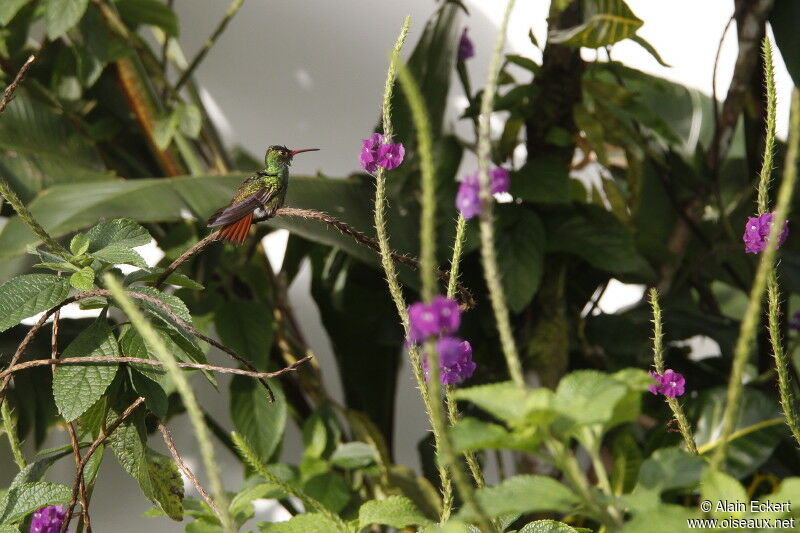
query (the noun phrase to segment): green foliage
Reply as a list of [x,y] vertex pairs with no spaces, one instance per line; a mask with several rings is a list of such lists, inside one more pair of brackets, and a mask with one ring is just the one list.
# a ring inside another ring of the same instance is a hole
[[582,47],[597,48],[610,45],[622,40],[633,36],[643,23],[641,19],[637,18],[627,5],[624,0],[580,0],[583,20],[580,24],[570,28],[554,30],[549,33],[548,40],[553,43]]
[[416,507],[412,501],[405,497],[401,496],[392,496],[383,500],[375,500],[364,503],[359,510],[358,524],[360,528],[364,528],[374,524],[382,524],[400,529],[405,527],[417,525],[427,525],[431,523]]
[[44,13],[45,25],[48,37],[52,40],[59,38],[74,26],[76,25],[88,7],[89,0],[44,0]]
[[66,278],[43,274],[30,274],[11,279],[0,285],[0,331],[4,331],[17,324],[23,319],[47,310],[59,304],[67,298],[69,289],[69,283]]
[[8,490],[0,499],[0,524],[15,524],[37,509],[50,505],[65,504],[71,497],[71,489],[64,485],[46,482],[34,482],[30,483],[23,483]]
[[[522,514],[546,511],[554,511],[566,513],[579,503],[579,498],[569,488],[550,477],[542,476],[519,475],[507,479],[494,486],[479,489],[476,493],[479,502],[490,516],[496,517],[509,514]],[[458,517],[464,520],[475,520],[475,511],[466,505],[459,513]]]
[[287,401],[279,384],[274,381],[269,385],[275,394],[275,402],[270,402],[266,392],[260,384],[252,379],[241,376],[235,376],[231,382],[230,395],[230,406],[231,416],[235,427],[252,446],[259,460],[265,463],[271,462],[274,453],[282,440],[287,414]]

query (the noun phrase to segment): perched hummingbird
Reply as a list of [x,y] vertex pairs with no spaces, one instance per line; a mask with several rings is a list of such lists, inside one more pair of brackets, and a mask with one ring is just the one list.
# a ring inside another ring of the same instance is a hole
[[315,148],[310,149],[290,150],[282,145],[268,146],[265,157],[265,167],[244,181],[237,191],[230,204],[218,210],[208,220],[208,227],[222,227],[217,238],[240,244],[245,240],[255,212],[262,208],[268,217],[274,216],[275,212],[283,205],[289,181],[289,170],[293,157],[299,153],[319,150]]

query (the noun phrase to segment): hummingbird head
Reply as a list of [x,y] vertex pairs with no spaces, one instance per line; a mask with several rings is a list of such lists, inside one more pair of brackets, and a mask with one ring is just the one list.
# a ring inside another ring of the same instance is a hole
[[278,145],[272,145],[267,148],[265,159],[265,163],[268,168],[272,164],[285,165],[289,165],[295,155],[304,152],[320,150],[315,148],[307,149],[291,150],[284,146]]

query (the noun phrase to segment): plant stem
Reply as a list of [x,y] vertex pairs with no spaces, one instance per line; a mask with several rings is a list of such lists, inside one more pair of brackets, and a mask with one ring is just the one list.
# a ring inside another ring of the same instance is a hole
[[16,424],[8,402],[4,402],[0,407],[4,429],[8,437],[9,443],[14,459],[20,470],[24,469],[26,466],[26,462],[21,449],[20,443],[17,437],[17,433]]
[[203,415],[193,391],[186,377],[178,365],[172,353],[168,350],[159,336],[144,316],[125,293],[123,288],[111,274],[105,274],[104,282],[119,305],[128,317],[135,328],[142,336],[158,357],[165,365],[166,370],[180,394],[194,429],[214,495],[220,512],[219,517],[225,532],[235,532],[236,528],[228,510],[228,502],[224,491],[208,429],[204,422]]
[[792,106],[788,147],[785,160],[783,178],[778,195],[778,200],[766,247],[762,254],[751,289],[748,304],[740,328],[740,332],[734,351],[734,358],[729,381],[720,444],[712,458],[711,467],[718,470],[725,458],[728,439],[733,432],[743,387],[742,379],[747,362],[751,353],[758,325],[763,297],[770,271],[774,268],[778,236],[786,219],[793,193],[797,174],[798,146],[800,142],[800,90],[794,88],[792,96]]
[[177,93],[180,89],[188,80],[194,72],[200,63],[214,45],[219,37],[224,31],[227,25],[239,10],[243,4],[244,0],[233,0],[229,6],[224,16],[212,34],[201,49],[192,60],[175,85],[174,92]]
[[268,470],[249,445],[242,437],[235,432],[231,432],[231,436],[233,441],[241,456],[247,464],[268,481],[278,487],[288,495],[292,495],[301,501],[308,510],[312,509],[316,512],[321,514],[336,525],[338,530],[342,533],[350,533],[350,529],[340,517],[333,513],[320,502],[309,495],[301,489],[290,484],[284,481]]
[[497,263],[494,234],[494,224],[492,212],[493,200],[490,190],[490,182],[488,172],[491,148],[490,131],[490,118],[497,86],[497,78],[509,19],[515,0],[509,0],[505,12],[496,41],[490,65],[487,83],[483,93],[479,121],[478,158],[481,208],[480,217],[481,253],[484,273],[503,350],[511,378],[517,386],[524,388],[525,384],[522,367],[514,340],[504,293]]
[[[413,120],[417,131],[418,147],[422,178],[420,241],[421,245],[420,262],[423,301],[430,303],[438,292],[436,270],[435,235],[436,184],[432,150],[432,144],[429,120],[423,97],[418,86],[406,66],[401,66],[398,71],[398,76],[410,108]],[[474,488],[469,481],[452,447],[442,406],[439,358],[435,339],[431,338],[427,341],[425,349],[429,371],[428,385],[434,434],[438,441],[437,454],[450,471],[462,497],[474,510],[482,527],[490,532],[497,530],[482,507],[475,494]],[[442,517],[442,524],[447,520]]]
[[[658,297],[658,292],[656,288],[651,288],[649,295],[652,308],[654,329],[653,342],[654,362],[657,373],[663,374],[665,371],[663,352],[663,326],[662,315]],[[676,419],[681,433],[688,450],[694,455],[698,455],[698,451],[694,438],[692,434],[691,427],[680,404],[676,398],[666,397],[666,400]]]
[[5,180],[0,179],[0,193],[12,206],[19,216],[49,249],[54,253],[66,259],[72,256],[65,248],[55,241],[35,219],[30,211],[16,194]]
[[771,45],[768,37],[765,37],[762,44],[763,61],[765,66],[764,71],[767,101],[767,109],[763,161],[759,177],[757,207],[757,211],[760,216],[769,210],[769,189],[773,168],[773,157],[775,142],[777,100],[774,77],[774,70]]

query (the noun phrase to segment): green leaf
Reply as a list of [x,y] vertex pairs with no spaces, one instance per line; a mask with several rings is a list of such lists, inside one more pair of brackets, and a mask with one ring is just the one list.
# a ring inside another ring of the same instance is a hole
[[[622,528],[618,530],[621,533],[676,533],[676,527],[682,527],[689,519],[698,517],[697,510],[679,505],[664,504],[656,508],[638,514],[631,520],[625,523]],[[712,529],[706,529],[706,531],[715,531]]]
[[[180,323],[182,322],[190,326],[192,325],[192,318],[185,303],[179,297],[164,293],[152,287],[140,286],[129,288],[129,292],[140,307],[144,309],[148,315],[152,316],[163,322],[172,330],[179,334],[189,343],[196,346],[196,342],[194,336]],[[172,312],[170,314],[160,306],[148,300],[136,297],[135,294],[142,294],[159,301],[168,309]],[[181,322],[177,321],[171,314],[180,319]]]
[[[580,499],[568,488],[554,479],[546,476],[519,475],[506,479],[497,485],[481,488],[476,491],[476,497],[486,512],[491,517],[497,517],[507,514],[523,514],[548,511],[568,513],[580,503]],[[471,506],[467,505],[457,515],[458,519],[470,521],[478,518]]]
[[183,517],[183,508],[184,486],[180,471],[172,459],[146,448],[147,471],[153,490],[152,496],[148,496],[159,505],[166,515],[176,521],[181,521]]
[[353,496],[349,484],[339,475],[334,472],[331,471],[316,475],[304,482],[302,488],[307,494],[321,503],[327,508],[337,514],[345,508]]
[[94,285],[95,273],[93,269],[87,266],[81,269],[81,270],[70,275],[69,280],[70,285],[80,291],[88,291],[92,289]]
[[126,264],[142,268],[147,268],[147,264],[139,253],[129,248],[118,245],[109,245],[95,252],[88,254],[92,257],[99,260],[113,265],[118,264]]
[[28,465],[15,476],[8,488],[10,489],[34,482],[40,481],[49,468],[58,460],[72,453],[71,445],[62,450],[55,452],[51,455],[42,458]]
[[584,528],[574,528],[564,523],[553,520],[538,520],[524,526],[518,533],[580,533],[585,532],[590,533],[591,530]]
[[520,388],[511,382],[502,382],[459,389],[454,392],[453,397],[456,399],[469,401],[501,420],[513,425],[518,425],[527,421],[533,423],[550,421],[556,414],[553,409],[553,405],[555,398],[553,392],[543,388],[533,390]]
[[89,0],[44,0],[44,12],[45,26],[49,40],[56,40],[79,22],[87,8]]
[[16,277],[11,279],[0,286],[0,333],[14,326],[24,319],[52,308],[66,299],[69,292],[69,283],[66,278],[48,274],[29,274]]
[[583,20],[580,24],[569,28],[550,31],[548,40],[553,43],[581,47],[597,48],[609,45],[633,36],[638,29],[643,25],[643,21],[635,16],[623,0],[581,0]]
[[0,498],[0,523],[10,524],[20,521],[36,510],[49,505],[65,504],[71,499],[71,489],[64,485],[45,482],[35,482],[20,485],[11,489]]
[[513,447],[512,436],[505,428],[497,424],[482,421],[472,417],[467,416],[449,428],[453,446],[458,452],[475,451],[487,449],[508,449]]
[[157,0],[118,0],[114,3],[123,21],[130,26],[135,26],[141,24],[145,24],[159,27],[170,36],[177,37],[179,33],[178,20],[176,15],[171,8],[164,3]]
[[135,392],[145,398],[145,403],[148,409],[158,418],[162,420],[166,418],[168,409],[168,399],[165,391],[159,383],[142,374],[136,370],[131,369],[131,381]]
[[786,67],[796,87],[800,87],[800,35],[797,31],[796,21],[800,19],[800,4],[794,0],[776,0],[769,14],[769,20],[776,44],[784,61]]
[[147,230],[138,223],[133,220],[126,218],[115,218],[115,219],[100,223],[94,226],[86,232],[86,236],[89,240],[89,244],[88,251],[95,253],[109,247],[116,247],[133,248],[151,243],[152,238]]
[[273,341],[273,318],[271,306],[263,302],[243,300],[223,301],[214,314],[214,322],[216,330],[221,342],[246,358],[259,369],[266,369],[266,367]]
[[160,114],[155,120],[153,132],[153,138],[157,147],[161,150],[165,150],[169,146],[177,131],[178,125],[178,114],[174,111]]
[[343,443],[335,450],[329,459],[330,463],[334,466],[346,469],[355,469],[365,467],[376,462],[377,456],[377,452],[372,445],[362,442],[356,442]]
[[[117,363],[109,364],[96,363],[84,365],[60,365],[53,374],[53,395],[58,410],[67,421],[75,420],[101,398],[115,377],[118,367]],[[80,333],[67,347],[62,354],[61,358],[91,356],[116,357],[120,355],[118,344],[105,318],[101,317],[85,330]]]
[[644,48],[647,52],[651,54],[656,61],[661,65],[668,68],[671,68],[671,65],[667,64],[661,57],[656,49],[647,41],[639,35],[632,35],[631,40],[635,42]]
[[187,136],[191,138],[197,138],[200,132],[202,125],[202,118],[200,110],[197,106],[190,104],[177,104],[175,110],[177,117],[178,125],[178,129]]
[[265,390],[261,384],[251,378],[235,375],[231,382],[230,389],[231,398],[230,409],[232,420],[235,428],[250,444],[263,463],[268,464],[282,439],[286,421],[287,411],[287,405],[285,397],[278,381],[272,380],[270,385],[275,394],[275,402],[270,402]]
[[78,233],[70,240],[70,250],[72,254],[76,256],[80,255],[84,253],[89,249],[90,241],[89,236],[85,233]]
[[660,496],[662,492],[679,488],[694,488],[699,482],[706,466],[705,460],[676,447],[658,449],[647,459],[643,462],[639,470],[638,481],[636,486],[631,494],[625,496],[625,502],[636,512],[650,512],[653,508],[661,505]]
[[531,202],[542,203],[566,203],[570,201],[570,181],[568,165],[554,155],[544,155],[536,157],[530,157],[523,167],[512,174],[511,181],[510,194],[516,198]]
[[719,511],[715,510],[718,502],[745,502],[749,501],[748,495],[743,486],[734,478],[722,472],[708,470],[703,477],[701,484],[701,498],[712,502],[713,506],[709,514],[713,517],[721,519],[730,517],[741,518],[745,516],[745,511],[736,511],[729,509],[725,506]]
[[4,0],[0,5],[0,26],[6,26],[14,17],[30,0]]
[[616,406],[625,396],[627,392],[626,386],[609,375],[593,370],[579,370],[571,373],[560,380],[556,392],[554,407],[561,415],[565,419],[561,425],[562,430],[571,430],[573,425],[605,424],[611,420]]
[[398,529],[418,525],[429,525],[433,523],[423,515],[410,499],[404,496],[394,495],[382,500],[374,500],[365,502],[359,509],[358,523],[360,528],[365,528],[373,524],[387,525]]
[[[157,280],[165,270],[163,268],[155,267],[149,267],[133,271],[126,275],[123,281],[123,285],[127,286],[137,282],[153,282]],[[185,275],[180,273],[174,272],[168,276],[164,282],[167,285],[173,285],[194,290],[203,290],[204,286]]]
[[282,522],[258,522],[259,533],[326,533],[340,530],[340,526],[324,515],[317,513],[306,513],[294,516],[290,520]]
[[498,266],[502,274],[501,278],[508,305],[512,312],[521,312],[531,300],[539,286],[542,274],[545,245],[545,231],[539,217],[531,210],[503,204],[496,209],[498,216],[496,239]]

